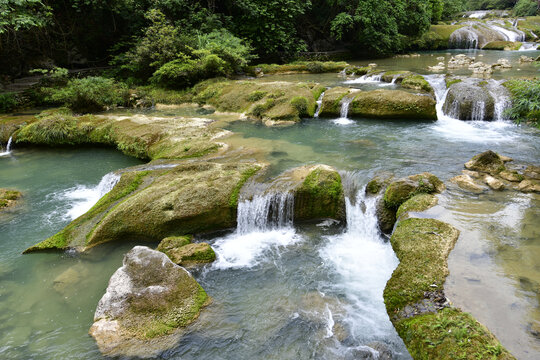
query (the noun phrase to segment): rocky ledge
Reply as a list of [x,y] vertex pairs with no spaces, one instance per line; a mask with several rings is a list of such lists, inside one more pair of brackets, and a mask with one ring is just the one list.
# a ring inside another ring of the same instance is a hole
[[[400,262],[387,283],[383,295],[388,315],[413,358],[418,359],[455,359],[459,358],[482,359],[515,359],[484,326],[475,320],[472,316],[452,307],[444,292],[444,283],[448,273],[447,259],[459,236],[459,231],[450,225],[434,219],[412,217],[410,211],[421,211],[432,205],[431,195],[421,194],[409,198],[399,206],[400,217],[390,239],[391,244]],[[405,219],[403,214],[408,214]]]
[[95,339],[100,350],[104,356],[149,358],[154,357],[177,344],[184,328],[197,318],[202,308],[210,302],[208,295],[191,275],[183,268],[174,264],[165,254],[138,245],[126,254],[122,267],[117,270],[110,279],[106,292],[99,302],[94,317],[94,322],[89,332]]

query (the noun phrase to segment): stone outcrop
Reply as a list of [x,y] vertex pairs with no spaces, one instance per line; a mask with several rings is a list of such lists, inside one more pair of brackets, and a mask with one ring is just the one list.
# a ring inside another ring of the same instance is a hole
[[186,267],[213,262],[216,258],[216,254],[210,245],[206,243],[191,243],[191,236],[184,236],[180,237],[169,237],[162,240],[156,250],[163,252],[176,264]]
[[22,193],[18,191],[5,189],[0,188],[0,212],[3,210],[8,208],[14,206],[17,202],[22,197]]
[[436,110],[436,101],[430,96],[421,95],[399,90],[382,90],[366,91],[359,92],[351,103],[349,109],[349,116],[385,119],[405,119],[428,120],[433,120],[437,119]]
[[170,261],[165,254],[138,245],[125,255],[122,267],[117,270],[110,279],[106,292],[99,302],[94,317],[94,322],[89,332],[95,339],[102,354],[111,357],[132,357],[147,358],[154,357],[175,345],[180,337],[182,329],[195,320],[198,316],[202,307],[209,303],[209,297],[193,277],[183,268]]

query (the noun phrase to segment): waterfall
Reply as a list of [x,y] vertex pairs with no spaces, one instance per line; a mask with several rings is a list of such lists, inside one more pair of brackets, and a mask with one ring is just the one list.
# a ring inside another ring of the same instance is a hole
[[[247,183],[238,206],[236,231],[228,236],[219,239],[212,245],[218,257],[212,267],[218,269],[241,268],[250,268],[256,266],[268,254],[278,251],[283,247],[296,243],[302,239],[295,231],[293,227],[294,199],[292,192],[288,191],[269,191],[269,186],[251,186]],[[255,193],[250,200],[244,197],[246,192]]]
[[[386,283],[399,263],[390,244],[382,238],[378,229],[375,211],[377,198],[365,195],[365,186],[359,185],[365,183],[358,173],[344,172],[341,175],[346,197],[346,206],[347,228],[343,233],[329,237],[327,245],[319,251],[321,257],[325,266],[329,268],[329,272],[337,275],[319,289],[322,293],[336,293],[344,297],[347,311],[344,321],[353,333],[364,334],[369,334],[375,338],[380,337],[393,337],[394,329],[388,318],[383,300],[383,293]],[[345,354],[349,350],[341,348]]]
[[362,84],[367,83],[365,84],[372,83],[381,83],[383,74],[381,73],[382,74],[372,75],[364,75],[356,79],[344,81],[346,82],[343,83],[348,84]]
[[244,200],[239,202],[238,207],[237,224],[237,234],[247,234],[258,231],[268,231],[288,227],[292,227],[293,223],[294,205],[294,198],[291,192],[285,192],[283,193],[274,193],[263,195],[256,195],[250,200]]
[[485,119],[485,102],[481,101],[478,101],[473,104],[472,113],[471,119],[477,121],[481,121]]
[[349,107],[353,100],[354,100],[354,96],[346,96],[341,100],[340,118],[333,120],[334,123],[340,125],[346,125],[354,123],[354,121],[348,118]]
[[319,97],[316,103],[317,103],[317,107],[316,111],[314,115],[315,118],[318,118],[319,116],[320,111],[322,106],[323,96],[324,98],[325,91],[323,91]]
[[453,32],[450,36],[449,44],[451,48],[466,49],[475,49],[479,47],[479,39],[478,35],[472,27],[468,26],[467,27],[461,28]]
[[2,152],[0,152],[0,157],[10,155],[12,147],[12,136],[11,136],[8,141],[6,147],[6,151]]
[[65,217],[73,220],[87,212],[89,210],[118,183],[120,179],[120,175],[113,173],[107,173],[101,180],[97,186],[91,187],[80,185],[67,190],[60,194],[59,194],[61,198],[66,199],[70,201],[70,209],[65,213]]
[[521,47],[520,47],[519,51],[533,51],[538,49],[539,45],[539,44],[531,42],[523,42]]

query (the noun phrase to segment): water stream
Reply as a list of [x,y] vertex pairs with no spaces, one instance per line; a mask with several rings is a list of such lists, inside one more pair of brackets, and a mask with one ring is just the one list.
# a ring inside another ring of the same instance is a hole
[[[10,137],[6,145],[6,150],[4,151],[0,151],[0,157],[2,157],[7,156],[11,154],[12,141],[12,137]],[[1,150],[1,146],[0,148]]]

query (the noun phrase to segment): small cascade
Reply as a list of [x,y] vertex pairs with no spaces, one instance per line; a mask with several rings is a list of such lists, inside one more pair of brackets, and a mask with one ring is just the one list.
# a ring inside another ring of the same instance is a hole
[[282,228],[292,227],[293,223],[294,205],[294,198],[291,192],[274,193],[263,195],[256,195],[250,200],[244,200],[239,202],[237,220],[238,224],[237,229],[237,234],[248,234],[252,232],[263,231],[269,231]]
[[356,79],[348,80],[343,83],[347,84],[361,84],[378,83],[382,82],[382,78],[383,74],[381,73],[382,74],[372,75],[364,75]]
[[478,35],[472,27],[468,26],[459,29],[453,32],[450,37],[449,41],[449,45],[451,48],[462,49],[477,49],[479,46],[479,39]]
[[11,154],[12,146],[12,136],[11,136],[8,141],[6,147],[6,151],[0,152],[0,157],[5,156],[7,156]]
[[323,91],[316,102],[317,103],[317,107],[316,111],[314,115],[315,118],[318,118],[319,116],[322,105],[323,98],[325,93],[325,91]]
[[472,114],[471,119],[474,121],[481,121],[485,120],[485,102],[481,101],[478,101],[473,104],[472,110]]
[[[341,172],[346,198],[347,229],[341,234],[329,237],[329,243],[319,251],[324,264],[331,272],[335,272],[338,276],[330,282],[323,285],[319,291],[325,293],[338,294],[346,299],[347,307],[347,312],[343,321],[350,328],[352,333],[367,334],[376,337],[391,337],[394,332],[392,325],[388,319],[383,299],[383,292],[386,284],[398,262],[390,244],[381,237],[377,224],[376,209],[377,197],[366,196],[363,182],[358,173],[350,172]],[[337,349],[337,353],[346,352],[349,349]],[[332,324],[334,320],[329,318],[327,323]]]
[[67,190],[59,195],[64,199],[68,199],[70,202],[70,208],[65,214],[66,218],[73,220],[87,212],[89,210],[118,183],[120,179],[120,175],[113,173],[107,173],[101,180],[97,186],[93,187],[89,187],[80,185]]
[[393,85],[395,85],[396,81],[399,76],[400,75],[394,75],[390,84]]
[[354,96],[346,96],[341,100],[340,118],[333,120],[334,123],[340,125],[346,125],[354,123],[354,121],[348,118],[349,107],[353,100],[354,100]]
[[533,51],[538,50],[539,44],[531,42],[523,42],[521,47],[520,47],[519,51]]

